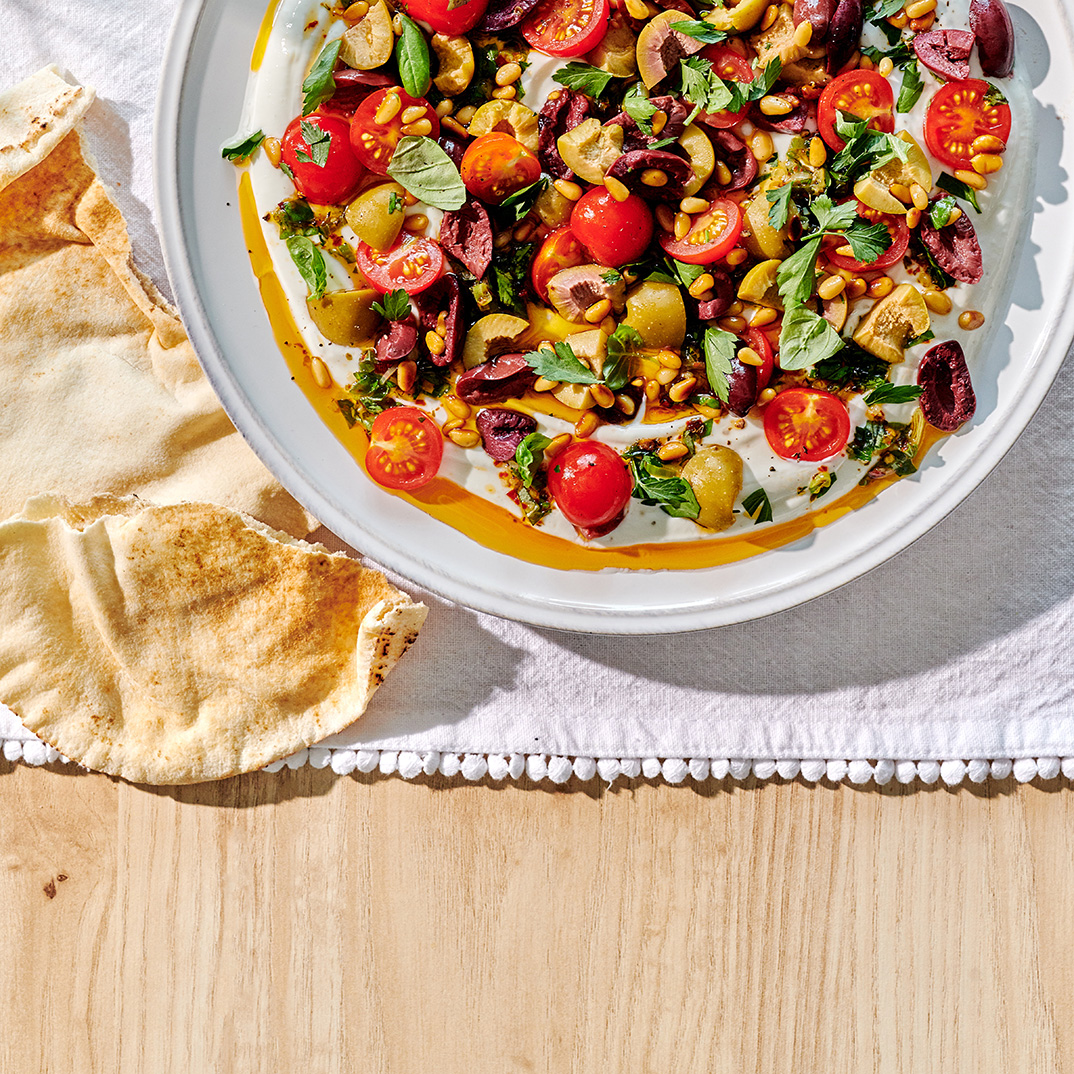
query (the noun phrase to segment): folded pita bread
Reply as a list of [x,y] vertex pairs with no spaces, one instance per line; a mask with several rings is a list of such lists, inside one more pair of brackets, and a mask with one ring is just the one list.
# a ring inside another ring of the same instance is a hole
[[14,515],[31,495],[52,491],[78,502],[96,494],[138,495],[158,503],[208,499],[251,514],[277,528],[303,536],[316,525],[261,464],[228,420],[199,366],[177,314],[133,265],[125,221],[85,156],[77,125],[93,99],[92,91],[68,83],[47,68],[0,96],[0,457],[4,462],[0,493],[0,519]]
[[31,500],[19,516],[0,524],[0,696],[32,732],[84,766],[141,783],[175,784],[217,779],[256,769],[340,730],[355,720],[425,621],[426,609],[353,560],[274,531],[224,508],[200,502],[154,507],[132,498],[103,498],[78,506],[50,496]]

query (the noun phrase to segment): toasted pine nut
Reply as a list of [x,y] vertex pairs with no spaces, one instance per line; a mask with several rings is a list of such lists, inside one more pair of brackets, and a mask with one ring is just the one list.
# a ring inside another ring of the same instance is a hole
[[764,359],[752,348],[747,346],[739,349],[737,353],[737,358],[741,363],[756,367],[764,366]]
[[724,330],[729,332],[736,333],[741,331],[746,327],[746,323],[743,317],[736,315],[730,315],[724,317],[717,322],[719,327]]
[[558,386],[558,382],[554,380],[549,379],[542,376],[537,379],[533,386],[533,390],[539,392],[545,392],[550,391]]
[[682,362],[680,355],[671,350],[664,350],[658,353],[657,360],[662,367],[678,370],[681,366]]
[[839,256],[848,257],[854,257],[854,252],[852,246],[849,244],[844,244],[837,247],[834,252]]
[[429,331],[426,335],[425,339],[426,347],[432,355],[440,355],[444,353],[446,349],[446,343],[444,337],[433,331]]
[[884,298],[894,290],[894,282],[889,276],[880,276],[869,283],[867,289],[867,294],[873,298]]
[[573,181],[561,179],[556,179],[553,183],[554,188],[565,198],[570,201],[577,201],[581,198],[583,191],[581,186]]
[[356,0],[356,2],[351,4],[344,10],[343,14],[344,20],[356,22],[362,18],[368,13],[369,5],[365,0]]
[[879,74],[883,77],[888,77],[892,72],[894,68],[894,64],[890,57],[883,57],[877,67],[877,69]]
[[478,432],[472,430],[460,429],[453,429],[446,434],[457,445],[465,449],[476,447],[481,442],[481,438]]
[[668,117],[666,112],[658,109],[651,118],[651,125],[654,135],[659,135],[667,123]]
[[794,107],[794,102],[788,98],[778,95],[766,95],[760,99],[759,106],[762,114],[769,116],[776,116],[785,115],[792,111]]
[[432,125],[430,119],[423,118],[409,124],[404,124],[401,128],[402,134],[410,136],[427,136],[431,134],[432,130]]
[[512,240],[512,236],[510,232],[498,232],[494,239],[494,246],[499,249],[505,248]]
[[675,224],[675,215],[673,210],[667,205],[662,203],[657,206],[655,212],[656,219],[661,229],[667,232],[673,232]]
[[886,21],[895,28],[902,29],[908,25],[909,20],[905,12],[906,11],[900,11],[886,20]]
[[975,171],[967,170],[956,170],[953,176],[974,189],[979,191],[985,189],[987,185],[987,180],[985,176]]
[[446,116],[442,118],[442,125],[453,132],[462,136],[466,136],[468,132],[464,126],[454,116]]
[[[774,152],[774,144],[772,138],[767,132],[759,130],[754,132],[748,137],[751,153],[759,163],[765,163],[771,158]],[[799,26],[812,26],[808,23],[804,22]]]
[[770,28],[778,16],[779,12],[779,4],[770,4],[766,9],[761,22],[761,31],[766,30]]
[[655,402],[659,397],[661,389],[661,384],[654,379],[649,379],[644,382],[644,395],[649,402]]
[[845,290],[846,282],[843,278],[837,275],[829,275],[822,280],[817,289],[819,297],[824,300],[829,300],[833,299],[839,295]]
[[650,168],[643,170],[641,176],[641,181],[644,185],[655,188],[664,187],[668,182],[668,177],[665,171],[658,168]]
[[419,119],[423,118],[425,114],[425,107],[420,105],[411,105],[402,110],[400,117],[401,123],[406,124],[414,123]]
[[279,138],[269,137],[262,142],[262,147],[270,163],[274,168],[278,168],[282,157],[282,144]]
[[997,154],[982,153],[978,153],[971,158],[971,165],[975,172],[984,175],[990,174],[1000,170],[1003,166],[1003,158]]
[[724,260],[727,265],[731,267],[736,267],[740,265],[747,259],[748,255],[746,250],[740,247],[736,247],[727,254]]
[[674,224],[674,235],[677,240],[683,240],[692,227],[691,217],[684,213],[680,212],[676,214]]
[[914,2],[907,4],[904,9],[907,16],[910,19],[920,18],[931,12],[935,11],[937,4],[937,0],[914,0]]
[[609,313],[611,309],[611,301],[606,298],[597,301],[587,308],[584,315],[585,319],[588,323],[595,324],[603,320]]
[[572,439],[570,433],[562,433],[553,438],[544,451],[544,455],[546,459],[550,459],[558,455],[560,451],[568,445]]
[[654,379],[660,384],[665,386],[670,384],[675,381],[679,374],[678,369],[665,368],[661,368],[657,373]]
[[690,395],[693,391],[697,383],[697,379],[693,374],[674,384],[669,390],[668,395],[670,400],[677,403],[684,402]]
[[731,182],[732,178],[732,174],[726,164],[722,161],[717,161],[715,169],[715,173],[718,184],[725,186]]
[[464,419],[470,416],[472,409],[469,404],[455,396],[449,396],[444,399],[443,404],[446,410],[454,416],[460,418]]
[[387,124],[398,115],[402,107],[402,102],[398,93],[388,93],[381,102],[375,114],[375,122],[382,125]]
[[621,394],[615,397],[615,402],[618,409],[628,417],[633,415],[636,410],[636,405],[634,399],[630,396],[625,394]]
[[975,138],[971,144],[971,150],[973,154],[986,153],[1002,153],[1006,148],[1006,143],[998,137],[988,134],[984,134]]
[[959,326],[963,329],[969,331],[975,330],[980,327],[985,323],[985,318],[983,314],[976,310],[968,310],[959,315],[958,322]]
[[758,403],[763,405],[769,403],[776,397],[777,393],[775,389],[771,388],[766,388],[758,395]]
[[774,323],[778,316],[778,312],[775,309],[767,307],[757,307],[749,319],[749,326],[757,328],[762,327]]
[[397,12],[392,19],[392,26],[394,35],[399,37],[402,33],[403,26],[401,18]]
[[613,316],[609,315],[601,321],[598,327],[608,334],[609,336],[613,334],[618,326]]
[[736,299],[727,310],[728,314],[737,315],[744,313],[744,306],[741,300]]
[[404,219],[404,228],[409,232],[415,233],[424,231],[429,226],[429,220],[426,214],[422,213],[409,214]]
[[326,364],[319,358],[313,358],[311,362],[311,371],[313,379],[316,385],[323,389],[330,388],[333,382],[329,369]]
[[803,49],[809,45],[812,37],[813,29],[812,23],[806,19],[795,28],[793,36],[793,41],[796,46]]
[[691,215],[695,215],[705,211],[709,208],[710,203],[705,199],[692,196],[686,196],[680,202],[680,210]]
[[396,378],[397,384],[401,392],[408,394],[412,391],[417,379],[417,367],[415,362],[411,360],[405,360],[399,363],[396,373]]
[[647,4],[642,0],[626,0],[625,6],[628,14],[635,19],[647,19],[649,16],[649,10]]
[[937,314],[944,315],[950,312],[952,308],[952,299],[946,294],[939,291],[925,291],[923,295],[924,300],[927,307]]
[[507,86],[517,81],[522,73],[522,68],[518,63],[513,61],[505,64],[496,70],[495,81],[498,86]]
[[619,180],[610,176],[606,176],[604,180],[605,187],[614,199],[618,202],[624,202],[630,197],[630,190]]
[[932,26],[935,20],[935,12],[930,12],[925,15],[918,18],[910,19],[908,25],[911,31],[915,33],[929,30]]
[[528,240],[536,229],[533,221],[523,221],[519,226],[515,228],[513,235],[515,240],[519,242],[524,242]]
[[492,91],[491,95],[494,99],[503,100],[513,100],[517,95],[517,90],[514,84],[505,86],[498,87]]
[[951,209],[948,220],[949,224],[957,221],[963,214],[961,209],[956,205]]
[[465,420],[459,417],[454,417],[443,422],[441,426],[441,431],[446,435],[450,433],[453,430],[461,428]]
[[862,297],[865,293],[867,289],[867,285],[864,279],[856,277],[847,282],[846,289],[847,297],[852,300]]
[[605,408],[613,406],[615,402],[615,394],[604,384],[595,384],[590,386],[591,396],[598,407]]
[[922,211],[916,207],[912,207],[907,210],[906,217],[907,226],[912,229],[916,228],[920,222]]
[[714,278],[711,274],[706,272],[697,277],[688,287],[688,291],[691,296],[696,298],[713,287],[715,282]]
[[889,190],[893,197],[908,205],[912,203],[913,199],[910,188],[903,184],[899,183],[894,183],[890,186]]
[[681,458],[689,452],[688,446],[680,441],[668,441],[659,448],[656,453],[658,458],[665,462],[669,462]]
[[454,102],[449,98],[445,98],[435,107],[435,112],[439,119],[443,119],[452,113],[454,106]]
[[868,70],[873,70],[875,66],[869,57],[863,55],[861,58],[860,65],[861,69]]
[[820,136],[815,136],[810,140],[808,160],[811,167],[816,168],[820,167],[826,162],[827,156],[827,148],[823,140]]
[[470,104],[460,109],[456,114],[458,121],[464,125],[468,125],[476,112],[476,108]]
[[914,207],[922,211],[928,207],[929,201],[928,194],[919,183],[915,182],[911,184],[910,191],[912,200]]
[[590,437],[599,425],[599,418],[591,411],[586,411],[574,426],[574,431],[576,436],[583,439]]

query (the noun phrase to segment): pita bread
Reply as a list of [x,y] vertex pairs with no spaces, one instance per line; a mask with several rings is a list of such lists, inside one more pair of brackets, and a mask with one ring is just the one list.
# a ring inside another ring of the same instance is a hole
[[34,734],[86,767],[142,783],[176,784],[223,778],[261,767],[351,725],[420,629],[427,613],[373,570],[213,505],[196,503],[152,507],[132,498],[102,498],[81,506],[44,496],[31,501],[21,515],[0,524],[0,695]]
[[231,425],[200,368],[177,314],[133,265],[125,221],[86,157],[76,125],[94,99],[92,91],[69,84],[48,68],[0,95],[0,370],[0,451],[4,472],[0,488],[0,518],[11,517],[32,495],[51,491],[77,502],[101,493],[138,496],[160,503],[211,500],[250,514],[279,529],[304,536],[317,524],[275,481]]

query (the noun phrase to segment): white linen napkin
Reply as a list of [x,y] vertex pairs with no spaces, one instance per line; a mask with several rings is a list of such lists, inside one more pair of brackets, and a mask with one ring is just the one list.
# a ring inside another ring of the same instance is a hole
[[[416,774],[440,770],[446,775],[548,778],[643,775],[671,780],[781,775],[866,781],[984,779],[990,774],[1074,778],[1074,470],[1068,402],[1074,389],[1074,367],[1068,361],[1041,410],[995,472],[943,522],[891,561],[842,588],[792,610],[751,622],[687,635],[626,638],[572,635],[508,622],[445,603],[398,578],[396,582],[431,605],[428,623],[412,653],[396,667],[359,725],[286,763]],[[0,65],[11,84],[53,61],[99,93],[86,121],[89,143],[128,220],[136,257],[161,288],[168,290],[152,212],[151,135],[154,99],[169,21],[177,2],[26,5],[0,0]],[[27,733],[10,712],[0,709],[0,734],[5,756],[40,763],[56,755]]]

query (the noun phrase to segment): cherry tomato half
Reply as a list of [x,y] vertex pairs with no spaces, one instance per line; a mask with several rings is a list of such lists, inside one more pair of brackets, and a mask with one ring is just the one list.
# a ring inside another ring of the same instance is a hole
[[775,453],[782,458],[813,462],[829,458],[843,449],[850,436],[850,417],[845,404],[834,394],[819,389],[794,387],[780,392],[765,408],[764,429],[767,440]]
[[[719,44],[707,45],[699,55],[711,62],[714,74],[726,81],[730,80],[749,84],[753,79],[755,73],[749,61],[727,46]],[[706,113],[705,124],[718,128],[728,128],[734,126],[745,116],[747,108],[739,112],[724,111],[716,113]]]
[[407,490],[416,489],[428,483],[437,474],[443,455],[443,436],[436,423],[428,413],[416,407],[400,406],[383,411],[374,419],[370,433],[370,443],[365,460],[366,469],[376,482],[387,488]]
[[582,245],[569,226],[562,226],[548,235],[535,256],[531,269],[531,278],[535,291],[544,302],[549,302],[547,286],[552,277],[564,269],[583,264],[587,258]]
[[[366,97],[356,109],[350,130],[351,146],[355,155],[368,170],[385,176],[396,146],[403,135],[404,122],[402,117],[408,108],[420,106],[425,109],[424,114],[411,122],[427,119],[431,128],[428,136],[435,140],[439,137],[440,123],[435,111],[425,100],[411,97],[400,87],[391,87],[374,92]],[[390,94],[398,95],[400,106],[386,122],[377,122],[376,117],[381,105]]]
[[727,199],[719,199],[712,202],[709,209],[695,218],[692,227],[682,239],[675,239],[672,234],[661,231],[658,241],[665,252],[677,260],[691,264],[711,264],[724,258],[736,244],[742,231],[743,223],[741,209],[737,203]]
[[877,212],[858,202],[858,214],[872,223],[881,222],[887,226],[891,239],[891,245],[873,262],[862,262],[851,256],[837,254],[833,250],[844,243],[842,239],[832,240],[832,245],[826,250],[825,255],[829,263],[837,268],[856,273],[883,270],[901,262],[909,245],[910,230],[904,217]]
[[432,285],[442,274],[444,267],[444,255],[438,243],[423,236],[405,234],[387,251],[376,251],[364,242],[359,243],[356,252],[357,267],[373,287],[384,293],[400,288],[411,294],[419,293]]
[[819,99],[817,117],[819,132],[824,142],[831,148],[837,151],[845,147],[845,141],[836,134],[835,124],[838,112],[847,112],[866,120],[873,129],[887,133],[894,132],[894,95],[888,80],[874,71],[856,69],[837,76],[826,86]]
[[983,80],[969,79],[948,82],[939,89],[930,103],[926,115],[924,132],[927,148],[942,163],[956,170],[971,168],[970,161],[974,154],[971,145],[975,138],[989,134],[1006,143],[1011,128],[1011,112],[1006,103],[987,103],[986,96],[993,87]]
[[618,267],[638,258],[643,254],[652,237],[654,226],[652,213],[646,201],[637,195],[631,194],[623,201],[618,201],[602,186],[587,191],[575,204],[570,221],[570,229],[600,264]]
[[633,484],[628,466],[616,451],[601,441],[580,440],[570,444],[554,457],[548,471],[548,488],[559,509],[573,525],[586,529],[597,529],[614,521],[624,510],[631,496]]
[[522,35],[532,47],[553,56],[568,57],[580,56],[598,45],[606,33],[610,15],[610,0],[538,0],[537,4],[521,24]]
[[775,360],[773,348],[768,338],[760,329],[748,328],[744,334],[746,344],[761,357],[763,364],[757,368],[757,378],[756,387],[758,393],[764,390],[768,385],[774,372]]
[[495,131],[475,138],[467,147],[462,159],[460,170],[464,184],[469,192],[486,203],[497,205],[510,195],[534,183],[540,178],[541,166],[537,158],[527,147],[507,133]]
[[[335,205],[347,201],[354,192],[364,173],[364,168],[351,150],[349,125],[344,119],[315,112],[305,117],[298,117],[289,124],[282,140],[281,159],[290,168],[298,191],[310,201],[318,204]],[[318,159],[323,159],[323,164],[316,163]]]
[[465,0],[461,3],[456,0],[403,0],[401,5],[411,17],[425,22],[437,33],[452,35],[461,35],[471,30],[482,17],[488,5],[488,0]]

